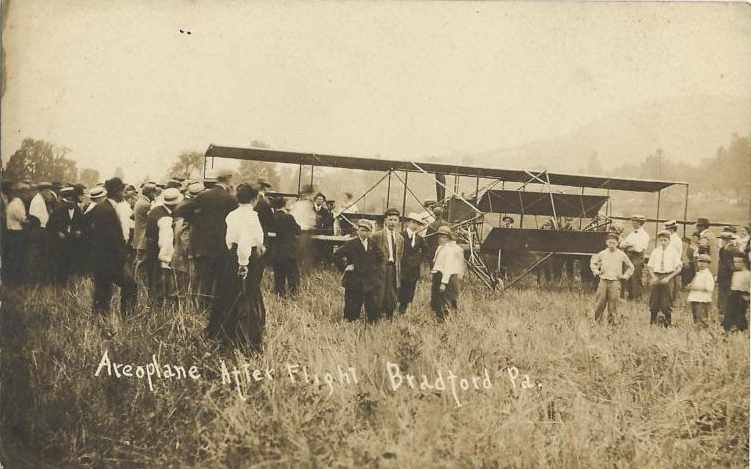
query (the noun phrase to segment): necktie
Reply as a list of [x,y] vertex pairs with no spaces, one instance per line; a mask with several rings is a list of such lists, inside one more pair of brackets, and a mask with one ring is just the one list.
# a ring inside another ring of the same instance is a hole
[[393,234],[391,230],[388,230],[388,234],[390,247],[390,260],[393,261],[395,260],[395,247],[394,243]]
[[666,249],[663,249],[661,253],[660,272],[664,273],[665,271],[665,260],[664,258]]

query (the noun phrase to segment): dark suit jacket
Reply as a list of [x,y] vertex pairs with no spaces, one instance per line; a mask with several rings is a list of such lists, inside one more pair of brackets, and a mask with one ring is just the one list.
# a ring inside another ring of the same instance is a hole
[[416,234],[412,235],[415,237],[415,246],[413,247],[406,230],[401,233],[404,239],[404,247],[402,255],[401,274],[401,280],[406,281],[414,281],[419,279],[421,265],[428,252],[427,244],[423,237]]
[[371,291],[378,290],[382,281],[382,275],[381,264],[384,255],[377,243],[373,243],[372,239],[368,241],[368,249],[366,252],[362,243],[358,237],[347,242],[334,252],[334,259],[341,270],[345,270],[346,266],[350,264],[354,265],[354,270],[345,272],[342,280],[342,284],[345,289],[353,289],[359,291]]
[[191,239],[192,249],[196,257],[208,256],[213,257],[222,256],[226,250],[225,240],[226,232],[226,216],[238,206],[237,200],[220,185],[201,193],[194,198],[187,201],[176,209],[174,216],[183,218],[191,224]]
[[292,215],[284,211],[278,210],[273,215],[272,224],[270,231],[275,233],[275,237],[271,239],[271,246],[272,254],[274,259],[292,259],[296,258],[297,244],[297,236],[301,234],[301,229]]
[[323,206],[317,211],[315,211],[315,205],[313,206],[316,216],[316,229],[322,231],[326,231],[333,230],[334,220],[333,214],[329,211],[327,207]]
[[264,238],[266,246],[270,245],[270,240],[268,237],[268,233],[274,231],[275,215],[267,199],[264,197],[258,200],[254,209],[258,213],[258,217],[264,233]]
[[[47,226],[47,230],[50,237],[51,246],[54,248],[61,248],[64,246],[76,246],[81,243],[85,233],[84,219],[82,210],[75,204],[72,219],[69,215],[68,207],[60,206],[51,213]],[[61,232],[66,237],[62,240],[59,235]]]
[[[396,284],[399,285],[401,277],[401,269],[404,246],[404,240],[401,233],[395,229],[394,234],[394,243],[395,245],[394,260],[396,275]],[[387,237],[384,229],[375,232],[371,237],[371,242],[374,242],[384,254],[381,264],[381,268],[385,271],[389,251]]]
[[90,236],[90,254],[94,271],[104,273],[108,272],[113,273],[123,270],[126,261],[127,249],[119,217],[109,200],[105,199],[97,204],[88,214],[91,229]]

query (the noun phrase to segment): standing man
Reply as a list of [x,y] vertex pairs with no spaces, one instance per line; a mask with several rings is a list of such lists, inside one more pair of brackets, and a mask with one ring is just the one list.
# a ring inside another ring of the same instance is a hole
[[11,285],[17,285],[23,283],[24,275],[25,259],[28,247],[25,228],[28,222],[25,204],[22,199],[22,195],[29,187],[23,183],[14,183],[7,192],[9,201],[6,207],[6,229],[4,242],[3,262],[4,283]]
[[174,226],[173,213],[176,207],[182,200],[182,195],[177,188],[167,188],[163,194],[163,202],[149,211],[147,218],[145,232],[146,258],[145,263],[147,274],[150,300],[153,304],[162,303],[169,298],[176,287],[171,279],[172,269],[171,264],[174,254]]
[[634,271],[634,266],[625,253],[618,248],[619,237],[617,233],[609,232],[606,239],[607,248],[591,257],[590,268],[593,274],[600,279],[596,295],[596,302],[594,310],[594,319],[598,322],[602,320],[602,315],[607,305],[608,311],[608,322],[612,324],[617,320],[617,308],[620,297],[621,281],[628,280]]
[[398,301],[398,291],[401,275],[401,267],[404,244],[404,239],[399,229],[400,215],[398,209],[388,208],[384,214],[384,228],[372,235],[372,241],[384,254],[380,269],[383,280],[379,297],[379,309],[381,313],[390,319],[392,317]]
[[52,278],[57,285],[66,285],[72,273],[84,270],[80,268],[84,227],[84,220],[83,213],[78,204],[78,197],[75,187],[65,187],[61,191],[62,204],[54,210],[50,216],[47,226],[49,237],[51,263],[53,274]]
[[727,312],[727,303],[730,292],[731,281],[734,270],[734,257],[736,253],[740,252],[736,244],[734,227],[726,227],[721,233],[719,237],[718,268],[716,277],[717,281],[718,299],[718,309],[721,321],[722,321]]
[[647,219],[642,215],[633,215],[631,219],[632,223],[633,229],[621,242],[620,247],[628,256],[634,267],[634,272],[630,279],[625,282],[625,289],[630,300],[639,300],[642,295],[642,274],[645,252],[648,247],[650,239],[643,226]]
[[[666,327],[671,326],[672,306],[672,293],[673,279],[680,274],[682,265],[680,255],[673,249],[669,248],[670,238],[670,232],[662,230],[657,236],[657,246],[649,256],[648,268],[650,276],[650,282],[652,287],[649,300],[649,307],[651,315],[650,324],[662,324]],[[664,316],[664,320],[660,318],[660,312]]]
[[357,237],[344,243],[334,254],[335,261],[344,272],[342,279],[342,285],[345,291],[344,296],[344,320],[353,321],[359,319],[364,304],[366,313],[369,323],[379,319],[378,300],[379,284],[381,280],[380,266],[384,255],[376,243],[372,242],[371,235],[372,229],[369,221],[361,219],[357,223]]
[[128,315],[135,305],[137,297],[137,287],[126,266],[127,256],[127,241],[117,207],[123,200],[124,185],[120,178],[115,177],[104,182],[107,193],[107,199],[96,205],[90,212],[91,230],[91,247],[90,252],[92,257],[94,284],[94,312],[102,314],[109,309],[113,284],[119,286],[121,290],[121,315]]
[[413,301],[417,283],[420,277],[421,264],[427,253],[427,244],[420,234],[425,228],[418,214],[414,213],[410,213],[406,218],[407,227],[402,234],[404,241],[404,245],[401,265],[401,269],[399,293],[399,312],[403,314],[405,313],[410,303]]
[[153,201],[156,196],[156,187],[153,183],[147,182],[141,187],[141,192],[136,201],[134,207],[134,223],[133,246],[136,252],[134,270],[134,276],[138,279],[139,268],[146,259],[146,240],[145,236],[147,217]]
[[[669,248],[677,252],[682,260],[683,258],[684,246],[682,237],[677,234],[678,228],[676,220],[670,220],[665,222],[664,229],[670,233],[670,237]],[[679,295],[682,286],[682,278],[681,275],[674,277],[674,285],[672,286],[673,300],[674,302]]]
[[431,306],[439,321],[443,321],[447,312],[458,310],[458,300],[460,292],[460,282],[465,273],[466,268],[463,249],[456,244],[452,230],[448,225],[441,225],[437,231],[438,247],[436,251],[432,269]]
[[297,292],[299,281],[299,270],[297,256],[297,238],[301,233],[301,229],[293,216],[286,211],[284,198],[279,195],[271,199],[271,207],[273,211],[273,224],[270,231],[274,234],[271,244],[271,256],[273,264],[275,291],[281,297],[285,297],[288,290],[293,296]]
[[699,238],[700,239],[706,239],[707,246],[708,250],[707,254],[711,256],[710,270],[714,276],[717,276],[718,271],[719,253],[719,244],[716,239],[715,236],[710,229],[710,222],[708,218],[699,217],[696,222],[696,226]]
[[175,216],[184,218],[191,226],[191,240],[193,252],[196,257],[200,288],[199,293],[202,299],[206,300],[214,296],[215,279],[218,277],[222,259],[225,254],[226,217],[233,210],[238,207],[237,199],[230,193],[230,184],[233,172],[229,170],[222,170],[217,173],[217,183],[210,189],[203,191],[199,195],[183,204]]
[[270,250],[271,240],[269,234],[273,232],[274,218],[274,213],[269,201],[266,196],[266,191],[271,188],[271,184],[260,178],[253,187],[258,193],[257,200],[254,209],[258,214],[259,221],[262,227],[264,234],[264,243],[266,250],[265,254],[261,259],[262,267],[264,270],[269,261],[271,254]]

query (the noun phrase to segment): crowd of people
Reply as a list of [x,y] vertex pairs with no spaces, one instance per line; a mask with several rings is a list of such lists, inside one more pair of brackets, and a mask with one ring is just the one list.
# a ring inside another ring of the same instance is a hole
[[[344,292],[344,319],[354,321],[362,316],[370,322],[406,313],[413,299],[424,263],[431,265],[431,307],[439,320],[458,307],[459,290],[466,269],[463,252],[449,226],[437,219],[428,225],[423,214],[411,213],[404,217],[396,208],[384,212],[382,230],[366,219],[358,219],[356,203],[348,193],[343,208],[339,210],[321,194],[306,186],[297,200],[269,191],[272,185],[262,180],[232,185],[232,171],[219,171],[215,177],[198,180],[173,179],[163,185],[147,181],[137,188],[116,177],[94,187],[41,183],[34,186],[23,182],[3,183],[3,283],[10,285],[48,285],[67,286],[71,280],[86,276],[93,278],[93,311],[98,314],[110,313],[114,286],[120,289],[120,314],[127,317],[139,303],[143,309],[167,305],[185,298],[209,310],[207,334],[226,345],[243,344],[258,351],[261,347],[266,313],[261,285],[264,272],[269,266],[273,271],[275,293],[281,297],[294,297],[299,289],[301,264],[332,263],[341,269]],[[336,250],[329,241],[314,239],[319,235],[349,235]],[[139,300],[139,283],[146,296]]]
[[[331,263],[342,271],[344,318],[352,322],[363,317],[370,322],[407,313],[425,265],[430,266],[430,305],[439,321],[457,308],[462,279],[466,271],[465,256],[439,206],[432,207],[428,220],[425,213],[402,214],[392,207],[384,212],[380,230],[370,220],[358,217],[356,202],[349,193],[341,210],[308,185],[297,199],[270,192],[271,184],[262,180],[232,185],[232,171],[219,171],[214,178],[199,180],[173,179],[163,185],[148,181],[135,188],[116,177],[92,188],[41,183],[33,187],[23,182],[3,183],[3,282],[9,285],[67,285],[72,278],[90,276],[93,281],[93,311],[100,314],[110,311],[114,285],[120,287],[120,313],[127,316],[139,302],[139,283],[147,295],[140,303],[145,308],[172,303],[183,297],[209,310],[208,335],[228,345],[241,343],[258,350],[261,346],[266,314],[261,284],[266,268],[273,270],[274,292],[281,297],[294,297],[299,287],[301,266]],[[687,300],[697,325],[707,326],[715,304],[725,330],[746,330],[749,295],[749,227],[726,226],[716,238],[707,219],[697,219],[697,232],[689,238],[680,238],[676,221],[668,221],[657,235],[656,246],[647,256],[650,237],[644,228],[645,217],[635,215],[628,235],[616,226],[607,235],[607,248],[590,258],[588,273],[597,280],[594,319],[601,321],[607,308],[609,321],[616,321],[619,300],[640,301],[646,283],[650,284],[648,306],[651,324],[671,325],[673,308],[683,288],[688,290]],[[349,235],[337,249],[332,246],[333,235]],[[511,229],[514,220],[507,216],[502,225]]]
[[606,306],[610,322],[617,320],[617,309],[620,298],[636,301],[641,300],[646,276],[649,287],[648,306],[651,324],[671,326],[673,306],[681,299],[680,291],[687,290],[686,301],[691,311],[694,323],[699,327],[707,327],[716,305],[717,317],[726,331],[748,329],[749,289],[751,282],[749,275],[751,243],[749,236],[750,226],[724,226],[718,237],[712,232],[708,218],[699,218],[696,222],[696,232],[688,239],[678,235],[678,224],[675,220],[667,221],[657,235],[655,248],[648,254],[650,237],[644,228],[645,216],[633,215],[632,229],[625,237],[620,229],[614,229],[607,234],[607,248],[591,257],[590,269],[599,279],[594,310],[594,319],[601,320]]

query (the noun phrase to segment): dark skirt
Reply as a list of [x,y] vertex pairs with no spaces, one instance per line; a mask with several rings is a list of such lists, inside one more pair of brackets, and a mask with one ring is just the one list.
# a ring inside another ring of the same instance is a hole
[[222,259],[221,267],[216,284],[216,293],[211,312],[208,328],[209,336],[221,340],[225,346],[246,347],[252,351],[261,351],[265,324],[265,308],[261,288],[263,268],[255,247],[249,261],[247,278],[243,280],[237,276],[238,268],[236,250],[228,251]]

